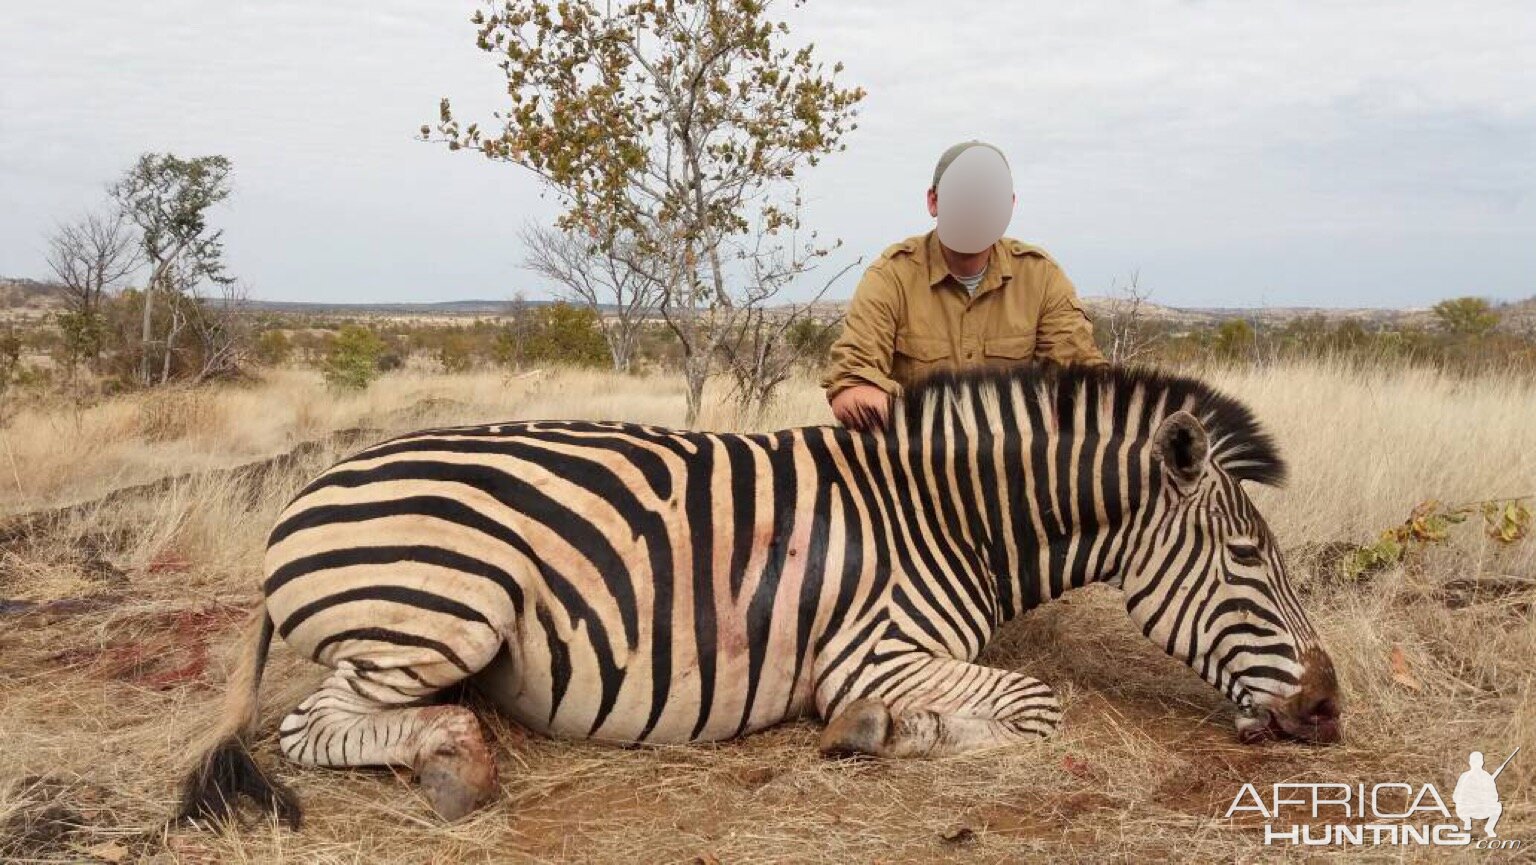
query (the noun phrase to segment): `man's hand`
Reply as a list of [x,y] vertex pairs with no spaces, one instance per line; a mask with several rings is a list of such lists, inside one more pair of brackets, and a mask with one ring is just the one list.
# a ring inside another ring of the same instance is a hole
[[890,407],[890,397],[883,389],[871,384],[859,384],[844,389],[831,398],[830,405],[835,418],[848,429],[859,431],[884,427],[888,419]]

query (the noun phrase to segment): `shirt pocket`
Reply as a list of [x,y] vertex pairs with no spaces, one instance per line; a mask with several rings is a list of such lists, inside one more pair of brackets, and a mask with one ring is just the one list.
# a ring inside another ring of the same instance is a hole
[[895,347],[897,353],[919,362],[934,362],[947,359],[950,353],[948,341],[937,338],[902,334],[897,336]]
[[984,340],[983,353],[990,363],[1009,364],[1023,362],[1032,359],[1035,346],[1035,338],[1033,334],[1021,334],[1023,335],[991,337]]
[[946,365],[951,356],[950,346],[947,340],[933,337],[916,336],[909,334],[897,334],[893,363],[893,377],[904,386],[910,386]]

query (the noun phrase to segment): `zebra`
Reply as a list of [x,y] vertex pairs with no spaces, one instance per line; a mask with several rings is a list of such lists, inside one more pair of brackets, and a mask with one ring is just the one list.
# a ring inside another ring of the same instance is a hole
[[1069,590],[1099,581],[1120,587],[1132,622],[1234,704],[1237,732],[1245,742],[1280,736],[1318,742],[1339,741],[1341,700],[1333,666],[1288,579],[1280,548],[1242,483],[1280,485],[1286,469],[1274,442],[1243,404],[1194,379],[1139,368],[1028,367],[941,374],[911,389],[879,431],[816,426],[762,434],[715,434],[612,422],[540,421],[428,429],[380,443],[338,463],[305,487],[280,515],[267,544],[263,605],[254,613],[211,746],[183,784],[181,816],[220,818],[245,794],[296,828],[301,817],[293,792],[262,774],[245,747],[256,727],[258,684],[273,634],[332,671],[281,723],[276,738],[285,757],[309,766],[410,766],[430,806],[451,822],[485,804],[497,788],[495,763],[471,709],[432,698],[465,681],[527,729],[558,737],[622,743],[685,743],[731,739],[802,715],[825,719],[819,749],[827,755],[938,756],[1033,740],[1056,731],[1062,712],[1052,688],[1034,677],[973,662],[1003,624]]

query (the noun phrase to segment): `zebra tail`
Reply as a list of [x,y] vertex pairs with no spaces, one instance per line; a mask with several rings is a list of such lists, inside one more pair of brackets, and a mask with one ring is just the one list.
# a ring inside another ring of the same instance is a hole
[[292,829],[298,829],[303,816],[297,797],[288,787],[266,775],[249,753],[246,741],[254,734],[259,710],[258,696],[260,683],[275,626],[263,603],[256,611],[245,632],[240,656],[229,678],[220,723],[210,736],[213,743],[202,755],[197,764],[183,781],[177,818],[181,820],[224,820],[231,817],[241,796],[249,798],[265,811],[274,813]]

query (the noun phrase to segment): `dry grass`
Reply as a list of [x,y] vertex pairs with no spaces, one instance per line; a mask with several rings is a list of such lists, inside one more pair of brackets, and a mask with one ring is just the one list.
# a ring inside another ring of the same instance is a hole
[[[1243,781],[1434,781],[1446,794],[1473,746],[1499,756],[1527,748],[1499,780],[1506,808],[1501,836],[1536,840],[1529,766],[1536,766],[1536,723],[1529,658],[1536,657],[1536,540],[1503,549],[1465,524],[1448,545],[1358,584],[1335,579],[1322,543],[1367,540],[1426,497],[1457,501],[1536,492],[1536,386],[1495,379],[1456,381],[1429,374],[1316,366],[1213,373],[1216,382],[1248,400],[1277,434],[1294,467],[1289,489],[1259,494],[1278,535],[1293,554],[1293,568],[1342,674],[1349,700],[1345,746],[1236,745],[1222,700],[1134,632],[1111,590],[1088,590],[1028,615],[989,651],[988,662],[1037,674],[1063,692],[1067,722],[1060,737],[1034,746],[933,761],[829,763],[814,756],[815,728],[800,723],[719,747],[624,750],[542,740],[490,719],[502,749],[503,800],[460,826],[437,826],[407,780],[387,772],[306,771],[281,763],[267,738],[257,756],[295,784],[309,811],[299,835],[258,822],[210,834],[162,825],[173,807],[174,781],[215,711],[224,654],[255,591],[262,540],[280,506],[307,478],[352,445],[320,444],[257,473],[218,470],[274,458],[341,430],[371,438],[428,425],[529,417],[592,417],[679,424],[683,396],[677,382],[574,372],[532,376],[394,374],[363,395],[335,396],[310,375],[286,371],[259,385],[21,415],[8,430],[0,471],[0,509],[15,514],[84,501],[49,522],[0,538],[0,727],[0,858],[266,862],[444,861],[741,862],[1253,860],[1265,853],[1257,830],[1222,818]],[[266,675],[264,730],[319,680],[319,669],[277,647]],[[800,382],[759,426],[827,422],[826,407],[810,382]],[[150,493],[97,500],[114,489],[174,477]],[[736,429],[741,421],[721,407],[702,425]],[[1408,665],[1393,678],[1394,652]]]

